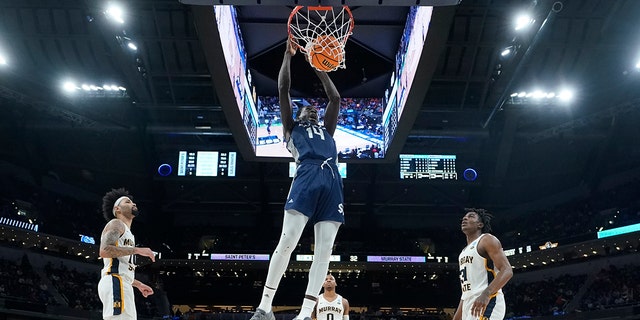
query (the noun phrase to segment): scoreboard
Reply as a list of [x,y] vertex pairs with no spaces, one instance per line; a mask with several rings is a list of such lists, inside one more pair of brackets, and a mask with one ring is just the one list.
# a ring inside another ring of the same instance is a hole
[[456,163],[456,155],[437,155],[415,154],[400,154],[400,179],[418,179],[441,180],[457,180]]
[[214,177],[223,176],[234,177],[236,173],[236,152],[202,151],[180,151],[178,158],[178,176]]

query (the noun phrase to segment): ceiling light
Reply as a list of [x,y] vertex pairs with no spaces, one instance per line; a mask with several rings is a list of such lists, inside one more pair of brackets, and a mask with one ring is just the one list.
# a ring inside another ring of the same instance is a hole
[[71,81],[65,81],[62,86],[62,89],[67,92],[72,92],[76,90],[77,88],[75,84]]
[[506,48],[501,52],[501,56],[504,57],[508,56],[511,52],[511,48],[509,47],[510,48]]
[[7,60],[3,54],[0,54],[0,65],[7,65]]
[[127,44],[128,48],[129,48],[134,51],[137,51],[137,46],[132,42],[130,42]]
[[534,21],[529,15],[525,14],[521,14],[516,18],[515,23],[515,27],[514,27],[516,31],[520,30],[525,29],[533,23]]
[[114,4],[112,4],[106,9],[105,14],[108,18],[121,24],[125,23],[124,22],[123,15],[123,11],[121,7]]
[[526,96],[528,94],[524,91],[521,92],[517,94],[519,95],[516,95],[520,98],[522,98]]
[[516,92],[515,92],[510,95],[513,99],[513,97],[517,97],[518,95],[518,93]]
[[75,82],[71,80],[66,80],[61,86],[62,90],[68,93],[73,93],[84,97],[93,98],[126,98],[127,94],[126,93],[127,89],[121,86],[116,85],[112,84],[105,84],[101,86],[89,83],[85,83],[79,86],[75,84]]
[[561,101],[568,102],[572,100],[574,96],[574,95],[573,91],[567,89],[563,89],[558,95],[558,97]]
[[539,90],[535,90],[537,91],[534,91],[532,95],[534,99],[540,99],[546,96],[546,93],[543,92]]

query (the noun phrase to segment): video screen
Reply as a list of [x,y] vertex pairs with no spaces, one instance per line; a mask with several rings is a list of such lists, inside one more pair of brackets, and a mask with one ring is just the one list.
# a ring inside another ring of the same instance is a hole
[[[395,151],[402,141],[394,142],[396,132],[400,124],[406,122],[413,123],[413,119],[402,119],[418,67],[427,36],[433,8],[428,6],[410,6],[405,27],[396,57],[396,63],[387,89],[376,97],[342,98],[339,122],[334,136],[337,146],[338,158],[348,162],[362,160],[389,159],[388,148],[393,144]],[[235,7],[231,5],[214,5],[214,12],[223,54],[236,106],[223,106],[236,140],[245,159],[292,158],[284,144],[278,101],[277,97],[255,97],[256,88],[252,85],[242,36]],[[294,110],[301,106],[316,105],[322,117],[327,100],[319,97],[293,97]],[[409,108],[420,108],[418,104],[412,104]],[[242,129],[236,127],[240,118]],[[252,150],[253,154],[247,154],[248,150]],[[232,108],[236,109],[229,115]],[[243,137],[245,132],[248,140]]]
[[456,163],[456,155],[437,155],[415,154],[400,154],[400,178],[405,179],[454,180],[457,180]]
[[215,5],[214,8],[215,15],[226,65],[236,101],[236,107],[237,107],[251,144],[255,147],[256,143],[257,114],[255,106],[255,100],[251,92],[250,74],[248,73],[247,62],[247,57],[240,28],[237,22],[237,13],[235,7],[230,5]]
[[396,64],[395,69],[391,77],[390,86],[384,93],[386,104],[382,124],[385,129],[386,150],[393,140],[399,122],[400,122],[413,81],[418,67],[419,62],[425,43],[433,8],[429,6],[410,7],[399,49],[396,55]]
[[[342,98],[337,127],[334,137],[338,153],[338,159],[378,159],[386,156],[383,147],[383,129],[381,124],[382,110],[381,98]],[[282,122],[280,116],[280,109],[278,97],[258,97],[258,123],[256,153],[257,157],[292,157],[287,149],[283,139]],[[320,123],[324,124],[324,113],[329,99],[323,98],[292,98],[294,116],[298,108],[311,105],[317,109]]]
[[236,176],[236,163],[237,157],[236,152],[202,151],[179,151],[178,156],[178,167],[177,174],[178,176],[195,177],[225,177],[223,176],[232,177]]

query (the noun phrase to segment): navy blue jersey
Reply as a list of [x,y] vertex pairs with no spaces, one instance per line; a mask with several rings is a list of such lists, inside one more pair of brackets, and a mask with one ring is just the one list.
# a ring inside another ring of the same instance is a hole
[[337,164],[337,151],[335,142],[333,138],[324,127],[308,122],[296,122],[287,141],[287,148],[291,153],[295,161],[299,163],[309,159],[324,161],[330,159]]
[[322,221],[336,221],[344,224],[343,187],[342,180],[339,174],[337,166],[337,152],[335,142],[333,138],[324,127],[306,122],[296,122],[287,143],[287,147],[296,161],[297,165],[296,173],[285,206],[285,210],[295,210],[309,217],[309,222],[313,224]]

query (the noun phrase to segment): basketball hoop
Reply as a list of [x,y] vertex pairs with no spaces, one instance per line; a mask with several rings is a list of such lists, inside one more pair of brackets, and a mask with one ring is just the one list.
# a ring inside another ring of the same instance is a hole
[[[296,46],[307,55],[308,59],[313,67],[320,71],[333,71],[339,68],[346,68],[344,56],[344,49],[347,39],[352,33],[354,25],[354,20],[351,11],[346,5],[339,9],[331,6],[296,6],[291,13],[288,20],[288,29],[289,37]],[[313,64],[313,55],[317,53],[328,55],[335,59],[336,65],[329,70],[325,69],[320,69]]]

